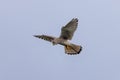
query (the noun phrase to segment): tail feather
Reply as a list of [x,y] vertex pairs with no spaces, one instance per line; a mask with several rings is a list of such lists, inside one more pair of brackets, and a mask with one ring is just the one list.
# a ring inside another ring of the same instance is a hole
[[66,45],[65,48],[65,53],[68,54],[72,55],[79,54],[81,52],[82,48],[83,47],[78,45],[72,44],[68,45]]

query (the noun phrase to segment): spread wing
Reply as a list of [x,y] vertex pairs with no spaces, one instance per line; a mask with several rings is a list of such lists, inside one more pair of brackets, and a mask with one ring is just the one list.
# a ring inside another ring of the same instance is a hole
[[73,18],[68,24],[63,27],[62,26],[60,38],[66,39],[67,40],[71,40],[75,31],[77,28],[78,23],[78,19],[77,18]]
[[34,35],[34,37],[40,38],[45,40],[51,42],[55,39],[55,37],[44,35]]

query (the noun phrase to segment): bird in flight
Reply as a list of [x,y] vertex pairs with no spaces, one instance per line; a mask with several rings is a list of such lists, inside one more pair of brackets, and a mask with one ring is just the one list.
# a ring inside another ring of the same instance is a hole
[[78,23],[78,19],[76,18],[74,18],[64,26],[61,28],[61,33],[59,37],[55,37],[46,35],[34,35],[34,37],[40,38],[50,42],[54,45],[59,44],[64,46],[65,52],[67,54],[72,55],[79,54],[81,52],[82,48],[82,46],[74,44],[69,42],[69,40],[71,40],[76,29],[77,29]]

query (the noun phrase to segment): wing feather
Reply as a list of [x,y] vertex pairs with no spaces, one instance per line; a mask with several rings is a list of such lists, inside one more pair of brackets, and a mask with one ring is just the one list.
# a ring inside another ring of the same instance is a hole
[[62,26],[60,38],[66,39],[67,40],[71,40],[76,29],[77,29],[78,23],[78,19],[77,18],[73,18],[68,24],[63,27]]
[[34,35],[34,37],[40,38],[47,41],[52,42],[55,38],[55,37],[44,35]]

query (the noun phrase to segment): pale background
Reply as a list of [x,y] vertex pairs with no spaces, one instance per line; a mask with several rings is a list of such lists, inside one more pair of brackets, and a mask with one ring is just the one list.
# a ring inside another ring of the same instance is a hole
[[[120,80],[120,0],[1,0],[0,3],[0,80]],[[47,34],[55,36],[59,36],[61,27],[63,26],[73,18],[77,17],[79,20],[79,24],[74,36],[71,42],[84,46],[81,54],[74,56],[69,56],[64,53],[64,47],[60,46],[61,45],[56,46],[52,46],[52,44],[48,42],[43,41],[33,37],[34,34]]]

